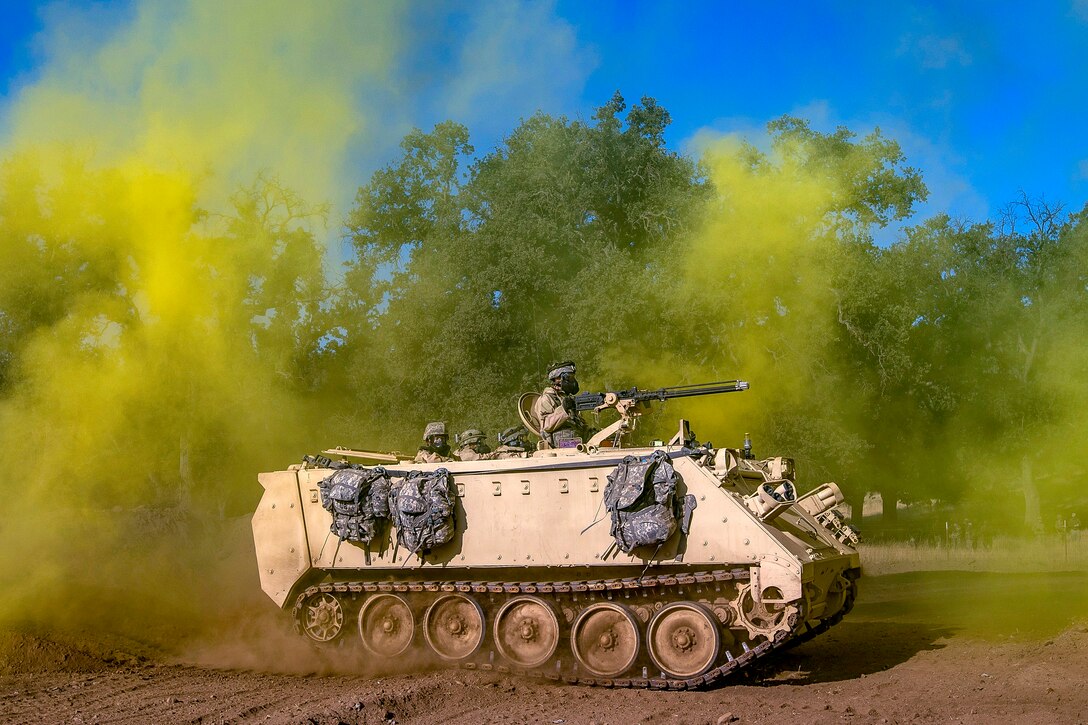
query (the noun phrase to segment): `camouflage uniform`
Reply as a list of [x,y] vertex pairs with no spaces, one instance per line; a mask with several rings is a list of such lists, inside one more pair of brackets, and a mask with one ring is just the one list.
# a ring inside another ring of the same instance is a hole
[[495,460],[500,460],[525,457],[527,452],[525,448],[514,446],[498,446],[488,457]]
[[444,449],[431,447],[425,444],[419,448],[413,460],[414,463],[436,463],[447,462],[453,460],[448,456],[443,454],[443,450],[447,454],[451,451],[447,445]]
[[484,446],[484,451],[475,450],[473,446],[469,445],[458,449],[454,452],[454,456],[461,461],[466,461],[489,460],[492,456],[491,451]]
[[420,446],[414,459],[413,463],[438,463],[450,461],[450,449],[446,439],[446,427],[444,422],[437,421],[428,423],[423,434],[424,444]]
[[552,445],[557,446],[560,440],[581,437],[584,443],[589,428],[577,412],[573,393],[564,392],[556,387],[559,381],[566,378],[573,382],[575,393],[578,385],[574,379],[575,367],[572,361],[550,365],[548,376],[551,384],[544,389],[534,405],[533,414],[540,423],[542,437]]
[[570,417],[567,406],[573,407],[573,400],[565,405],[566,399],[570,397],[562,394],[550,386],[543,390],[540,396],[535,403],[533,412],[535,417],[540,423],[542,432],[549,433],[569,425]]

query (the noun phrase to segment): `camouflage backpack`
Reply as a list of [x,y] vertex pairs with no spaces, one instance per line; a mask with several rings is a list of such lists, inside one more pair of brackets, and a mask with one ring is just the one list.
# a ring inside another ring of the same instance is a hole
[[441,468],[430,472],[414,470],[391,487],[389,497],[389,511],[397,533],[397,546],[403,546],[413,553],[426,552],[450,541],[454,533],[454,505],[456,494],[448,469]]
[[663,544],[681,527],[686,534],[692,510],[696,507],[695,497],[689,494],[680,501],[674,496],[679,478],[666,453],[655,451],[647,457],[626,456],[609,475],[604,494],[604,505],[611,515],[611,533],[617,546],[627,554],[638,546],[653,546]]
[[318,483],[322,506],[334,516],[330,530],[342,539],[367,544],[379,534],[382,522],[389,517],[388,498],[391,480],[383,467],[370,469],[349,467],[337,471]]

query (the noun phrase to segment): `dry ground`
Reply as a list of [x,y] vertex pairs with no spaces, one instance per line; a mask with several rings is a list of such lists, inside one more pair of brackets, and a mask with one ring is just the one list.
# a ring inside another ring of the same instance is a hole
[[[449,723],[890,723],[923,722],[1004,723],[1088,723],[1088,573],[1016,574],[929,572],[866,578],[857,608],[841,625],[811,643],[783,652],[754,674],[707,692],[683,693],[589,689],[465,671],[391,675],[315,674],[314,670],[351,666],[297,657],[297,643],[275,632],[255,640],[246,634],[268,626],[261,620],[235,624],[227,631],[175,654],[90,636],[8,633],[0,637],[0,721],[28,723],[90,722]],[[309,674],[284,674],[292,668],[310,669]]]

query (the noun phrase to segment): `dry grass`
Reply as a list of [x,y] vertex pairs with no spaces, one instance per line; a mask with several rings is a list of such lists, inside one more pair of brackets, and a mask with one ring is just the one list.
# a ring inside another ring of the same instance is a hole
[[951,547],[906,543],[862,543],[859,548],[864,573],[871,576],[917,571],[936,571],[947,570],[993,572],[1018,572],[1031,571],[1048,572],[1071,571],[1088,571],[1088,532],[1083,532],[1078,536],[1051,536],[1032,539],[995,539],[992,545],[985,548]]

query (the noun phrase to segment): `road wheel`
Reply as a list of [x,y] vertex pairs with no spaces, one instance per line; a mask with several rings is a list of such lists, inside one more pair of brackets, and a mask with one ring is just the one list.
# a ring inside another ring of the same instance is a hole
[[440,597],[431,604],[424,617],[424,635],[429,646],[442,660],[453,661],[463,660],[476,652],[482,642],[484,633],[484,612],[477,602],[461,594],[449,594]]
[[539,598],[526,596],[513,599],[504,604],[495,617],[494,636],[496,648],[504,658],[523,669],[535,668],[547,662],[556,651],[559,639],[559,625],[557,617],[551,607]]
[[647,638],[649,653],[654,664],[669,676],[684,679],[694,677],[707,671],[717,659],[721,643],[721,639],[717,621],[713,613],[702,605],[691,602],[676,602],[665,607],[656,614],[648,625]]
[[372,654],[385,657],[394,657],[406,651],[412,642],[415,624],[415,619],[410,607],[401,597],[391,594],[378,594],[366,599],[358,614],[359,632],[364,648]]
[[571,639],[572,651],[577,662],[589,672],[602,677],[616,677],[630,669],[637,659],[641,643],[639,627],[632,613],[625,606],[614,603],[599,603],[590,606],[579,615],[572,628]]

